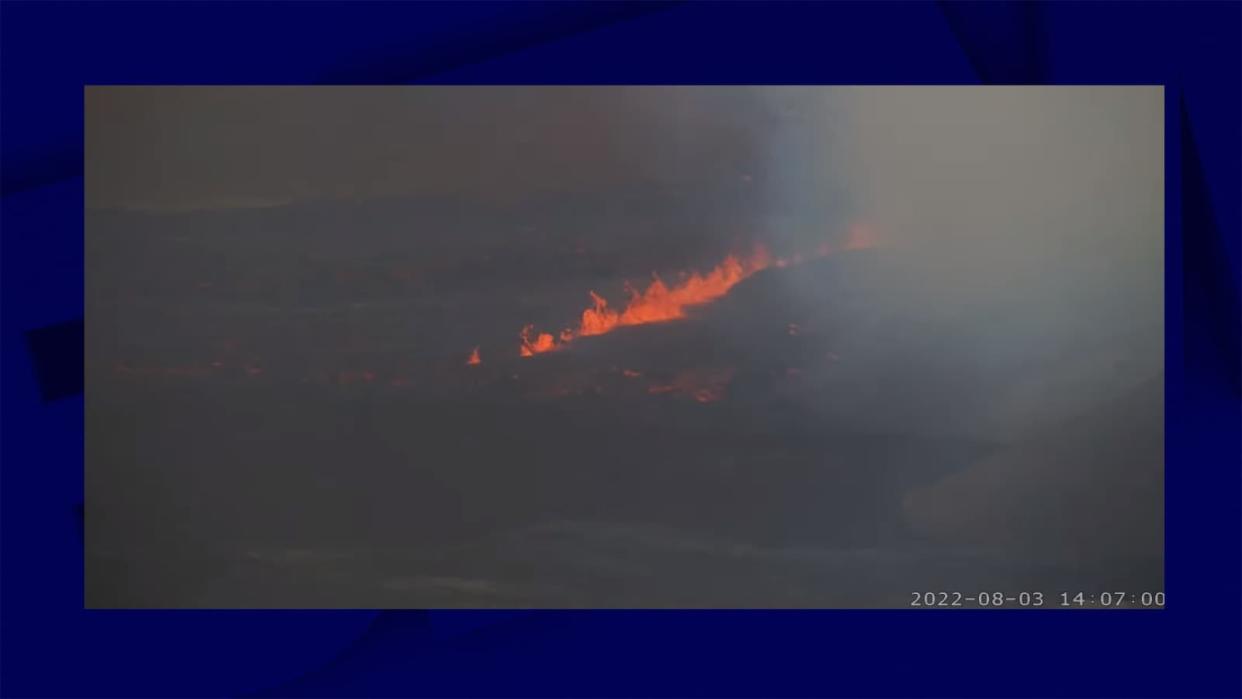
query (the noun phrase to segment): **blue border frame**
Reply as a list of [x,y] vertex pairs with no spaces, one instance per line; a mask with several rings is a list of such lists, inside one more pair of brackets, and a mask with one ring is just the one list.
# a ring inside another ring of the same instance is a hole
[[[7,696],[677,695],[1238,696],[1242,574],[1239,508],[1242,406],[1239,348],[1239,229],[1242,3],[541,4],[331,3],[6,3],[0,4],[0,114],[3,317],[3,460],[0,466],[0,691]],[[1166,86],[1167,200],[1167,610],[1149,613],[899,612],[103,612],[82,610],[82,85],[155,84],[485,83],[1162,84]]]

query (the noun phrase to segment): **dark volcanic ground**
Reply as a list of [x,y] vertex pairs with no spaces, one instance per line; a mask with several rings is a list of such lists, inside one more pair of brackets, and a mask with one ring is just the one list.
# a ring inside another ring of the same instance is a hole
[[[931,302],[900,250],[860,250],[758,274],[682,322],[622,329],[534,359],[517,357],[517,331],[528,321],[550,331],[572,322],[594,288],[617,299],[621,280],[719,260],[666,246],[645,257],[643,240],[620,238],[613,248],[583,250],[571,234],[537,236],[532,244],[458,242],[449,236],[369,233],[350,246],[348,234],[325,232],[357,218],[325,204],[322,211],[262,210],[192,225],[189,217],[94,212],[88,230],[87,465],[87,602],[88,606],[229,607],[906,606],[914,591],[1066,591],[1162,589],[1163,378],[1131,350],[1159,339],[1159,328],[1106,329],[1110,298],[1077,313],[1029,313],[1000,289]],[[1019,407],[1030,394],[1056,396],[1033,411]],[[474,345],[481,345],[482,366],[463,364]]]

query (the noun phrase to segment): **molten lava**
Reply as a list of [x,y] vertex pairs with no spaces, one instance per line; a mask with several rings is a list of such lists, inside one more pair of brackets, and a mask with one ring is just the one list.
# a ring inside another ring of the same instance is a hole
[[533,330],[533,325],[527,325],[522,330],[520,334],[521,343],[520,352],[521,356],[525,357],[529,357],[535,354],[551,351],[557,348],[556,342],[551,334],[547,333],[540,333],[533,338],[531,337]]
[[595,292],[589,291],[593,305],[583,311],[578,328],[563,330],[557,338],[548,333],[534,334],[533,326],[525,326],[521,333],[520,355],[526,357],[555,350],[579,337],[605,334],[619,327],[664,322],[684,318],[688,307],[711,302],[725,295],[733,286],[757,272],[776,263],[764,249],[759,247],[752,256],[743,260],[732,254],[705,275],[696,271],[682,277],[677,283],[671,286],[655,275],[649,285],[641,292],[628,284],[626,288],[629,299],[624,309],[618,310],[610,307],[606,299]]
[[[610,307],[606,299],[594,291],[589,292],[592,305],[583,311],[577,329],[564,329],[556,336],[549,333],[535,333],[533,325],[526,325],[521,332],[520,356],[527,357],[560,349],[577,338],[605,334],[619,327],[664,322],[685,318],[688,307],[712,302],[726,295],[735,285],[756,273],[769,267],[783,267],[800,264],[805,259],[801,252],[790,258],[773,258],[763,246],[758,246],[753,254],[743,259],[731,254],[706,274],[697,271],[682,274],[676,284],[668,285],[657,274],[643,291],[639,291],[627,283],[625,288],[629,298],[624,308],[620,310]],[[856,224],[849,229],[843,250],[853,250],[875,246],[875,233],[866,225]],[[818,247],[812,257],[823,257],[834,253],[836,249],[827,242]],[[790,334],[797,334],[797,328],[791,328]]]
[[656,275],[645,291],[639,292],[628,284],[626,288],[630,297],[626,308],[619,312],[609,308],[606,299],[591,291],[593,307],[584,310],[577,335],[586,336],[604,334],[620,326],[637,325],[669,321],[685,317],[685,307],[711,302],[725,295],[735,284],[771,264],[767,252],[759,251],[745,264],[732,254],[705,276],[695,271],[671,288]]

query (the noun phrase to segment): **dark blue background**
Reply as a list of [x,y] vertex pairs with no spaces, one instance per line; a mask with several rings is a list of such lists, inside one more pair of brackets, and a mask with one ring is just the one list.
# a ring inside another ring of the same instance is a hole
[[[3,267],[2,637],[1,692],[6,695],[721,695],[1236,695],[1240,694],[1240,475],[1239,246],[1240,4],[733,4],[180,4],[4,3],[0,9]],[[1151,613],[911,612],[84,612],[82,556],[83,84],[260,84],[393,83],[1138,83],[1167,85],[1167,611]]]

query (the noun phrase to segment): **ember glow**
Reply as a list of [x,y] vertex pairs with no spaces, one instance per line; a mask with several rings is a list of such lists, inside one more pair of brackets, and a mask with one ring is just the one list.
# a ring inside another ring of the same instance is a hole
[[467,361],[466,360],[466,365],[472,366],[481,364],[481,359],[479,349],[479,347],[475,347],[472,351]]
[[687,370],[679,373],[670,381],[662,383],[654,383],[648,386],[647,392],[652,395],[661,395],[665,394],[688,397],[700,403],[712,403],[722,399],[736,372],[731,366],[724,368],[711,368]]
[[846,250],[857,250],[875,247],[877,243],[875,232],[872,228],[864,224],[856,223],[850,228],[844,248]]

